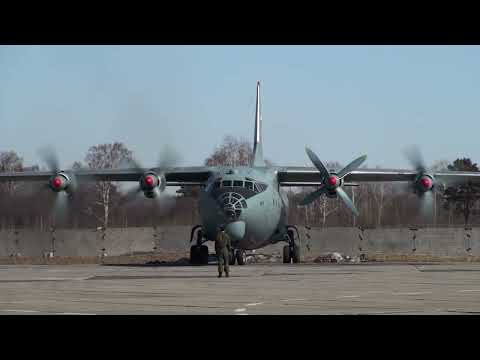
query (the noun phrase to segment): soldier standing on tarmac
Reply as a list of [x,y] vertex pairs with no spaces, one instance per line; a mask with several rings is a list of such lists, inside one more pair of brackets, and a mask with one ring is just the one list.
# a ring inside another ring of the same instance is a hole
[[223,269],[225,272],[226,277],[229,277],[229,261],[231,249],[231,243],[229,235],[225,231],[225,227],[223,224],[219,226],[219,231],[216,238],[215,245],[215,249],[218,260],[218,271],[219,273],[218,278],[222,277]]

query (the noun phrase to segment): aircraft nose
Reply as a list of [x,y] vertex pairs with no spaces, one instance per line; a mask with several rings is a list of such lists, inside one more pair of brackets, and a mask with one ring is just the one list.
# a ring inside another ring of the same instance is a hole
[[225,206],[223,210],[225,214],[228,219],[234,220],[239,218],[241,214],[241,210],[237,209],[237,210],[233,207],[228,205],[226,206]]
[[234,221],[225,226],[225,230],[227,233],[232,239],[235,242],[243,240],[243,239],[245,235],[245,222],[243,221]]
[[230,221],[234,221],[239,219],[243,209],[247,207],[246,199],[241,195],[237,193],[233,192],[224,192],[218,197],[217,201],[220,207],[223,211],[225,215]]

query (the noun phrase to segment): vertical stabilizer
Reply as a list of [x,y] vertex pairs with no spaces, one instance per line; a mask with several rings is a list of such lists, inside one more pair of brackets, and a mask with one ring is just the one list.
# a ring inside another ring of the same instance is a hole
[[252,166],[257,167],[264,167],[265,165],[262,148],[261,135],[261,118],[260,95],[260,83],[261,82],[257,81],[256,105],[255,122],[255,129],[253,151],[253,157]]

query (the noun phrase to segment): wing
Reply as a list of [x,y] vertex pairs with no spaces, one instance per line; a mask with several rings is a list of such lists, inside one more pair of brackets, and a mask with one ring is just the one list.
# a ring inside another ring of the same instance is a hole
[[[151,170],[155,171],[155,168],[145,169],[113,169],[91,170],[78,170],[74,171],[75,177],[79,182],[86,181],[111,181],[120,182],[139,181],[140,177],[146,172]],[[215,169],[211,167],[173,167],[166,168],[162,171],[165,175],[167,186],[196,185],[201,185],[206,182]],[[10,172],[0,173],[0,182],[15,181],[42,181],[46,182],[57,173],[50,171],[28,171],[26,172]],[[66,170],[66,174],[72,173],[72,170]]]
[[[393,169],[362,169],[355,170],[344,177],[345,185],[364,182],[413,182],[419,174],[415,171],[411,170]],[[322,185],[322,177],[318,170],[314,167],[280,167],[276,169],[279,182],[281,186],[318,186]],[[480,172],[460,172],[452,171],[450,172],[440,172],[431,174],[435,179],[447,185],[451,185],[469,183],[475,183],[480,184]]]

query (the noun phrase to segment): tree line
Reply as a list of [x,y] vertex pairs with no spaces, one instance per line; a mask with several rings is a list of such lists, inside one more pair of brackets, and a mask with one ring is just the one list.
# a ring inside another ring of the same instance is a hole
[[[0,183],[0,229],[32,228],[44,230],[54,228],[93,228],[177,225],[191,225],[200,223],[198,208],[198,187],[179,188],[174,207],[165,212],[155,207],[150,199],[145,199],[141,193],[136,201],[130,202],[125,201],[125,193],[118,182],[83,182],[79,184],[69,204],[60,216],[55,208],[56,195],[41,182],[30,182],[11,181]],[[311,191],[311,187],[286,188],[290,204],[289,223],[310,226],[411,227],[438,226],[474,226],[480,223],[479,190],[471,184],[449,187],[440,192],[434,193],[431,211],[425,214],[420,211],[420,201],[407,184],[379,183],[364,183],[344,188],[354,202],[360,213],[360,217],[354,217],[341,201],[323,196],[307,206],[298,206],[299,202]],[[83,160],[74,162],[72,169],[112,169],[121,167],[132,162],[134,153],[123,143],[115,142],[92,146],[88,149]],[[227,166],[249,165],[252,155],[252,146],[248,140],[229,136],[225,137],[223,143],[216,147],[203,163],[208,166],[222,165]],[[0,172],[21,171],[40,171],[40,165],[25,167],[22,159],[14,150],[0,152]],[[430,166],[431,171],[455,170],[462,171],[479,171],[477,164],[465,157],[456,159],[450,163],[445,160],[437,161]],[[332,161],[326,163],[327,168],[335,171],[343,167],[339,162]],[[268,167],[274,164],[267,160]]]

